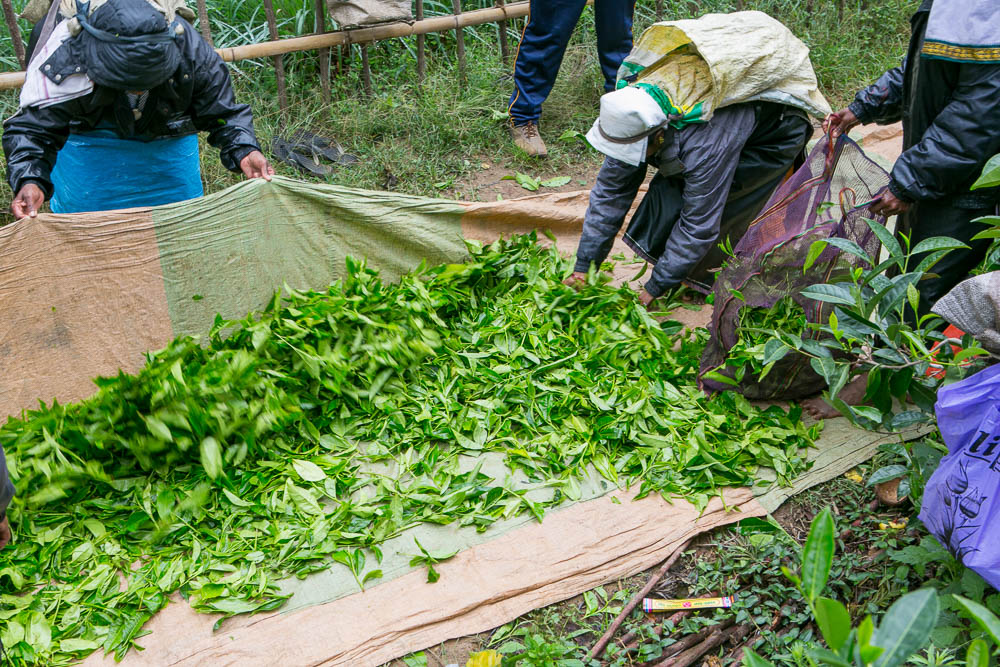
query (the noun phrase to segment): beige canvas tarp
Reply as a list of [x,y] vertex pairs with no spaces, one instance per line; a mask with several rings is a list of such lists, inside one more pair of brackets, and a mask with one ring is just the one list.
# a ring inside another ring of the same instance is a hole
[[[199,200],[155,208],[69,216],[44,215],[0,228],[0,303],[6,318],[0,333],[0,415],[14,415],[42,400],[74,401],[92,393],[91,377],[140,368],[146,351],[159,348],[175,335],[204,333],[216,314],[234,318],[265,304],[275,289],[320,287],[339,277],[345,254],[367,257],[390,280],[422,263],[462,260],[466,239],[490,241],[502,235],[536,229],[551,229],[561,250],[573,250],[587,201],[586,192],[539,195],[511,201],[472,204],[279,180],[249,182]],[[773,511],[786,497],[843,472],[871,455],[882,439],[834,420],[828,424],[812,456],[815,465],[790,488],[731,489],[700,515],[689,503],[650,497],[633,502],[633,490],[609,488],[596,477],[584,486],[582,499],[549,513],[541,524],[523,516],[498,523],[483,534],[447,526],[413,528],[429,548],[462,548],[457,557],[440,565],[441,581],[427,585],[424,572],[409,567],[404,533],[399,544],[385,544],[384,578],[359,593],[349,572],[336,568],[282,584],[292,597],[283,608],[267,614],[229,619],[213,632],[214,617],[195,613],[178,596],[147,625],[152,633],[138,641],[147,650],[130,652],[124,665],[376,665],[444,640],[496,627],[524,613],[654,565],[691,536],[723,524]],[[92,654],[85,664],[110,663],[112,658]]]

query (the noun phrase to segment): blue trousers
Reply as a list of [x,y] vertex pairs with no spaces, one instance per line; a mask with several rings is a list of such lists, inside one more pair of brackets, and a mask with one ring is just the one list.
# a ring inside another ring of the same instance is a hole
[[[509,112],[514,125],[520,125],[538,121],[543,103],[552,89],[569,40],[586,4],[586,0],[531,0],[529,14],[515,60],[515,89],[510,98]],[[605,79],[605,91],[614,91],[618,67],[632,49],[632,22],[635,0],[595,0],[594,7],[599,60]]]

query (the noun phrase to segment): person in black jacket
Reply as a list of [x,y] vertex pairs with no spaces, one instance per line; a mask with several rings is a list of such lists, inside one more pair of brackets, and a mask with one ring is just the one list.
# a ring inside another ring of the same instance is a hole
[[[64,0],[61,17],[54,6],[47,18],[49,34],[35,43],[17,113],[4,122],[3,146],[7,161],[8,181],[15,195],[11,208],[16,218],[35,215],[45,200],[58,195],[59,181],[54,184],[53,173],[61,149],[104,151],[105,164],[121,164],[115,177],[107,173],[73,173],[112,190],[108,179],[119,178],[129,182],[122,190],[160,187],[176,174],[165,168],[154,174],[145,164],[125,164],[142,141],[153,147],[146,151],[169,151],[176,141],[188,140],[187,146],[195,146],[176,170],[189,170],[177,182],[195,185],[197,192],[167,192],[169,202],[201,195],[199,170],[195,133],[206,130],[210,144],[218,148],[223,165],[229,170],[269,180],[274,171],[258,147],[249,106],[236,103],[227,68],[218,55],[186,20],[146,0],[92,0],[88,3],[76,2],[76,16],[66,16]],[[80,207],[78,193],[66,191],[63,198],[75,203],[56,212],[96,209]],[[88,165],[88,153],[84,152],[71,163]],[[130,198],[129,206],[168,203],[162,200],[139,203]],[[170,0],[159,0],[164,7],[177,6]]]
[[983,260],[990,241],[971,238],[986,228],[971,221],[996,211],[1000,188],[969,191],[989,158],[1000,152],[1000,49],[995,48],[1000,22],[1000,4],[969,0],[924,0],[911,21],[912,33],[908,53],[901,66],[888,71],[873,85],[861,91],[847,108],[829,116],[823,125],[837,135],[860,123],[888,124],[903,120],[904,151],[893,168],[888,191],[870,208],[874,214],[899,215],[898,230],[910,237],[911,247],[930,236],[949,236],[969,245],[969,249],[952,251],[931,269],[937,276],[916,283],[921,297],[921,312],[925,312]]

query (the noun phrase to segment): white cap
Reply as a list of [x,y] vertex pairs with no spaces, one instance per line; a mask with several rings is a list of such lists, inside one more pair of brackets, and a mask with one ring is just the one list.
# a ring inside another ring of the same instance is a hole
[[[601,153],[625,163],[636,166],[645,161],[649,132],[666,124],[667,116],[653,98],[640,88],[629,86],[603,95],[600,101],[600,115],[586,136],[589,143]],[[642,137],[627,143],[613,141],[613,139],[628,139],[632,137]]]

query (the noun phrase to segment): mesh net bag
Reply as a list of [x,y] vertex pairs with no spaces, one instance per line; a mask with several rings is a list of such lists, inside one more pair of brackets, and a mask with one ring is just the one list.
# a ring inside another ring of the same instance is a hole
[[[700,372],[703,387],[711,392],[735,388],[705,376],[711,370],[732,378],[735,370],[725,366],[728,353],[738,343],[741,312],[745,307],[769,309],[786,296],[802,307],[808,323],[825,322],[834,306],[802,297],[800,291],[813,284],[830,282],[865,261],[829,245],[808,270],[802,271],[811,245],[817,240],[838,237],[853,240],[874,259],[882,247],[864,219],[874,219],[865,203],[879,196],[889,183],[889,175],[845,135],[832,144],[824,137],[812,150],[803,166],[774,193],[757,219],[753,221],[714,282],[714,306],[710,329],[711,336],[702,356]],[[762,381],[749,371],[735,389],[752,399],[799,399],[822,390],[826,384],[803,354],[790,353],[778,361]],[[819,336],[807,327],[804,337]],[[885,218],[875,217],[875,221],[885,225]]]

